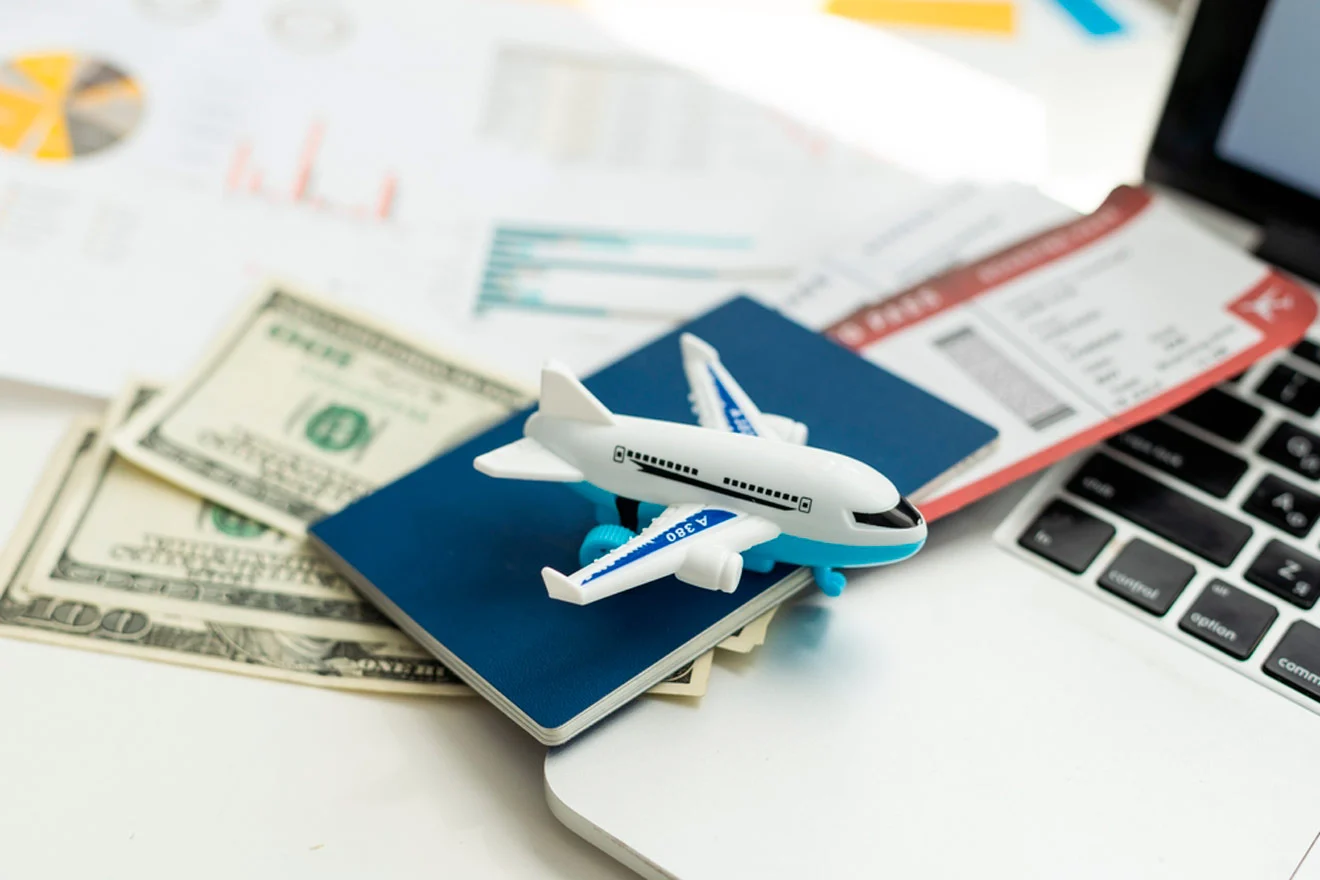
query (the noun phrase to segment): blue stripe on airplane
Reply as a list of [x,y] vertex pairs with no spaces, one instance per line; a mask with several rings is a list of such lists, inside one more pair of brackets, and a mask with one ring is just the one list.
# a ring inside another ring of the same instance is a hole
[[722,404],[726,420],[733,431],[744,435],[757,436],[757,432],[748,420],[739,406],[734,400],[714,369],[708,365],[708,370]]
[[865,567],[901,561],[915,554],[925,541],[898,545],[864,546],[840,544],[809,539],[786,534],[781,534],[769,541],[755,546],[754,555],[793,565],[839,568]]
[[583,582],[583,586],[604,575],[616,570],[656,551],[698,534],[708,529],[734,518],[739,514],[718,508],[705,508],[674,524],[615,560],[605,567],[587,577]]

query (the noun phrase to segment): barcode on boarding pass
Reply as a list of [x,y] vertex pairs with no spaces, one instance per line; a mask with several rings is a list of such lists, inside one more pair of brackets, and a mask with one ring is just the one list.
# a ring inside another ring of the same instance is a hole
[[948,357],[970,378],[1034,430],[1040,431],[1074,414],[1075,410],[1057,397],[1023,369],[1006,357],[969,325],[935,340],[934,345]]

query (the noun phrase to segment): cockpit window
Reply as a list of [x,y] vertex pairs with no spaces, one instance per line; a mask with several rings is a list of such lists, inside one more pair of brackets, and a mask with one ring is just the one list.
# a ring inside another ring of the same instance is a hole
[[878,513],[869,513],[853,512],[852,516],[858,524],[886,528],[910,528],[918,525],[921,521],[920,513],[904,498],[900,498],[899,502],[893,509]]

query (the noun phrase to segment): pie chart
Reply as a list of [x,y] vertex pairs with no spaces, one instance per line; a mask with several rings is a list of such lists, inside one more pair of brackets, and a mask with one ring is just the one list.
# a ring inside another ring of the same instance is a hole
[[112,146],[132,132],[142,116],[142,94],[137,82],[114,64],[75,52],[50,52],[14,57],[0,63],[0,150],[47,162],[62,162],[93,154]]

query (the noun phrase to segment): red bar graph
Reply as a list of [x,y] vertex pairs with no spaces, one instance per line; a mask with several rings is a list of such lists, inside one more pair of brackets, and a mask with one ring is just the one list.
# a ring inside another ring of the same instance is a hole
[[393,218],[398,186],[397,176],[391,171],[382,175],[374,202],[361,204],[339,204],[316,192],[317,164],[326,135],[326,125],[318,120],[308,127],[291,180],[286,187],[272,187],[260,166],[255,163],[253,146],[249,141],[240,142],[235,148],[226,177],[226,192],[258,197],[272,201],[304,206],[316,210],[360,219],[387,222]]

